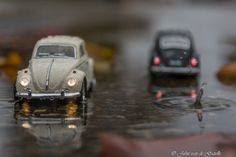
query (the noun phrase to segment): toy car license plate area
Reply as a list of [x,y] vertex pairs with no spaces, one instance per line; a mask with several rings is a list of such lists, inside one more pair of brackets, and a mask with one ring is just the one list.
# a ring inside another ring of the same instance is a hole
[[182,60],[169,60],[168,65],[173,66],[178,66],[176,67],[181,66],[182,66],[183,63]]

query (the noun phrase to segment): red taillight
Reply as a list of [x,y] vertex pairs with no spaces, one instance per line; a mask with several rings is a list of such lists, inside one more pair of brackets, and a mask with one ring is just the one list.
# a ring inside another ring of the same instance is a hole
[[161,61],[160,62],[160,58],[156,56],[156,58],[155,56],[153,61],[154,65],[159,65]]
[[162,92],[161,91],[157,91],[155,97],[156,95],[156,99],[159,100],[162,96]]
[[196,90],[193,89],[191,92],[191,96],[192,98],[196,98],[197,96]]
[[193,57],[193,59],[192,57],[190,62],[192,67],[193,65],[193,67],[197,66],[198,62],[198,60],[197,59]]

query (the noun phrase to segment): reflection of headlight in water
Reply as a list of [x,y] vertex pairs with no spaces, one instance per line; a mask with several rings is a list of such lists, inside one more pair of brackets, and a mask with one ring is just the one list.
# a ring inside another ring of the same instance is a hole
[[28,102],[27,101],[23,101],[25,102],[22,104],[22,111],[21,109],[22,113],[26,116],[28,116],[30,112],[30,107]]
[[31,126],[28,122],[24,122],[22,125],[22,127],[26,129],[30,129],[31,127]]
[[27,78],[25,77],[20,79],[20,84],[25,87],[26,86],[28,86],[30,82],[31,81]]
[[74,129],[78,127],[77,126],[72,124],[68,125],[69,130],[70,129]]
[[76,114],[78,110],[78,105],[72,101],[68,102],[68,104],[66,106],[66,113],[67,117],[74,117]]

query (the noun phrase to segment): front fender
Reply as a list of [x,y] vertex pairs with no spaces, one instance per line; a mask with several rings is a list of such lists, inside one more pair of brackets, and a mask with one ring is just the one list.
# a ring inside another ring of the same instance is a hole
[[[16,92],[23,92],[27,91],[27,88],[30,88],[32,85],[32,80],[30,70],[28,68],[18,71],[17,75],[16,84],[15,83],[16,88]],[[21,78],[25,78],[24,77],[29,79],[30,81],[29,85],[24,87],[24,85],[23,87],[20,83]]]
[[[82,85],[86,75],[83,71],[78,70],[74,69],[76,70],[72,70],[72,71],[65,80],[64,85],[63,83],[63,88],[66,89],[67,89],[71,92],[80,92],[82,87]],[[69,87],[67,83],[70,78],[75,78],[77,81],[76,85],[72,87]]]

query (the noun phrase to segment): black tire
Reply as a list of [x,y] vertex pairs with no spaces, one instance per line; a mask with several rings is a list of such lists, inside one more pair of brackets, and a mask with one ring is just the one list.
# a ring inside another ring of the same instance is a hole
[[81,103],[80,108],[80,117],[81,115],[83,125],[86,125],[87,123],[87,113],[88,107],[86,101],[85,103]]
[[14,103],[14,112],[13,116],[16,121],[18,118],[21,106],[20,103]]
[[17,91],[16,90],[16,82],[14,82],[13,87],[13,93],[14,101],[20,100],[19,99],[16,95]]
[[160,77],[160,74],[152,72],[150,72],[149,76],[150,74],[150,78],[154,78],[154,79],[158,77],[159,75]]
[[90,83],[89,90],[87,92],[87,98],[91,98],[91,94],[94,90],[96,85],[96,79],[93,79]]
[[86,98],[91,98],[91,91],[87,91]]
[[80,93],[80,97],[78,99],[78,103],[86,103],[87,99],[87,94],[86,81],[83,81],[82,86]]

